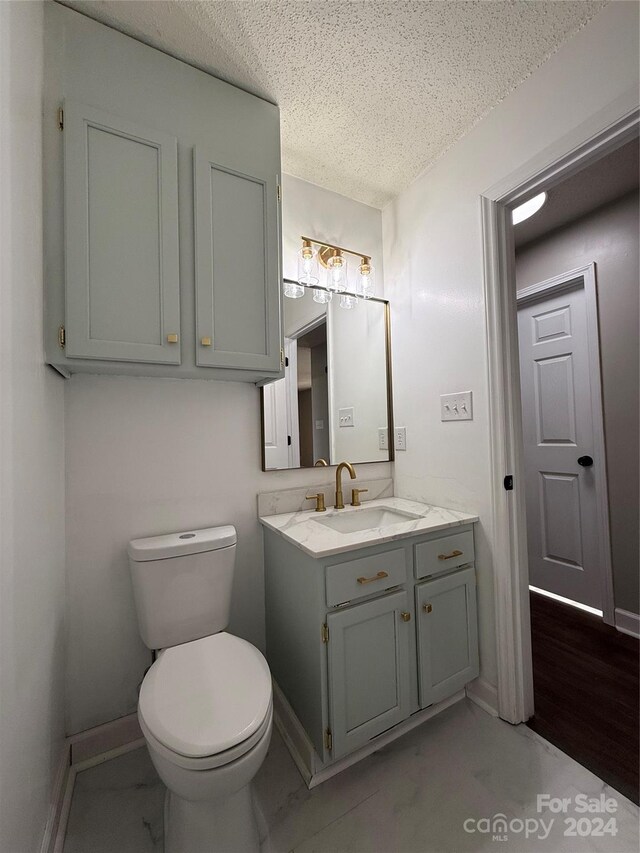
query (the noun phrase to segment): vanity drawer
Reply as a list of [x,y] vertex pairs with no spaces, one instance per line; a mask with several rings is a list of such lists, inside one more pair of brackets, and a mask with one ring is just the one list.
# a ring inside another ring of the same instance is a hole
[[369,595],[406,582],[407,578],[405,549],[399,549],[326,567],[326,597],[328,606],[333,606]]
[[445,535],[416,545],[415,552],[416,577],[421,578],[442,573],[474,561],[474,551],[473,534],[470,529],[459,533]]

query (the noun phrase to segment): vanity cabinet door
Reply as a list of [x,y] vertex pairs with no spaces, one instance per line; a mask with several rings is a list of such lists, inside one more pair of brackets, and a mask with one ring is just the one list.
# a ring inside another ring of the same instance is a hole
[[66,101],[64,107],[65,295],[66,357],[180,365],[180,315],[178,249],[177,138],[80,103]]
[[402,614],[408,614],[408,593],[399,591],[368,602],[330,613],[327,618],[329,632],[328,655],[328,678],[332,755],[334,759],[347,754],[367,743],[370,739],[407,718],[410,712],[410,633],[413,629],[413,621],[404,621]]
[[218,152],[197,147],[194,151],[196,258],[196,365],[204,367],[235,368],[279,374],[281,369],[279,224],[278,219],[277,174],[279,166],[278,122],[274,122],[272,139],[263,135],[261,141],[263,165],[271,148],[270,166],[257,167],[254,163],[233,162],[227,157],[222,160]]
[[442,700],[455,693],[477,676],[479,670],[477,625],[475,569],[469,568],[416,586],[416,615],[417,627],[420,707],[424,708]]

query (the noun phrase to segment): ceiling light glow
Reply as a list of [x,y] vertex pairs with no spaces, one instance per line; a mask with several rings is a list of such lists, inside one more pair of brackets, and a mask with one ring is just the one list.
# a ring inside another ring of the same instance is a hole
[[529,218],[539,211],[546,201],[547,197],[546,192],[542,192],[512,210],[512,220],[514,226]]

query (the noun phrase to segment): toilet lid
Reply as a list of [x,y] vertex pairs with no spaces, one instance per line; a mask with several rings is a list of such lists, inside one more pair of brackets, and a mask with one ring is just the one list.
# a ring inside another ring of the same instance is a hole
[[139,696],[139,710],[148,728],[159,741],[173,751],[188,757],[201,757],[213,755],[235,746],[250,737],[262,724],[270,708],[272,688],[269,668],[262,654],[248,642],[223,632],[164,650],[145,676]]

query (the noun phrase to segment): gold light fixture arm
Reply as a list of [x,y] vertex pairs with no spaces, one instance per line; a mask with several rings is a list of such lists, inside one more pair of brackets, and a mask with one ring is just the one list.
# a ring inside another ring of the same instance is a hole
[[339,252],[346,253],[360,258],[364,260],[368,263],[371,261],[371,256],[365,253],[359,252],[349,249],[324,241],[317,240],[305,236],[301,236],[301,240],[305,243],[313,244],[322,248],[326,248],[336,250]]

